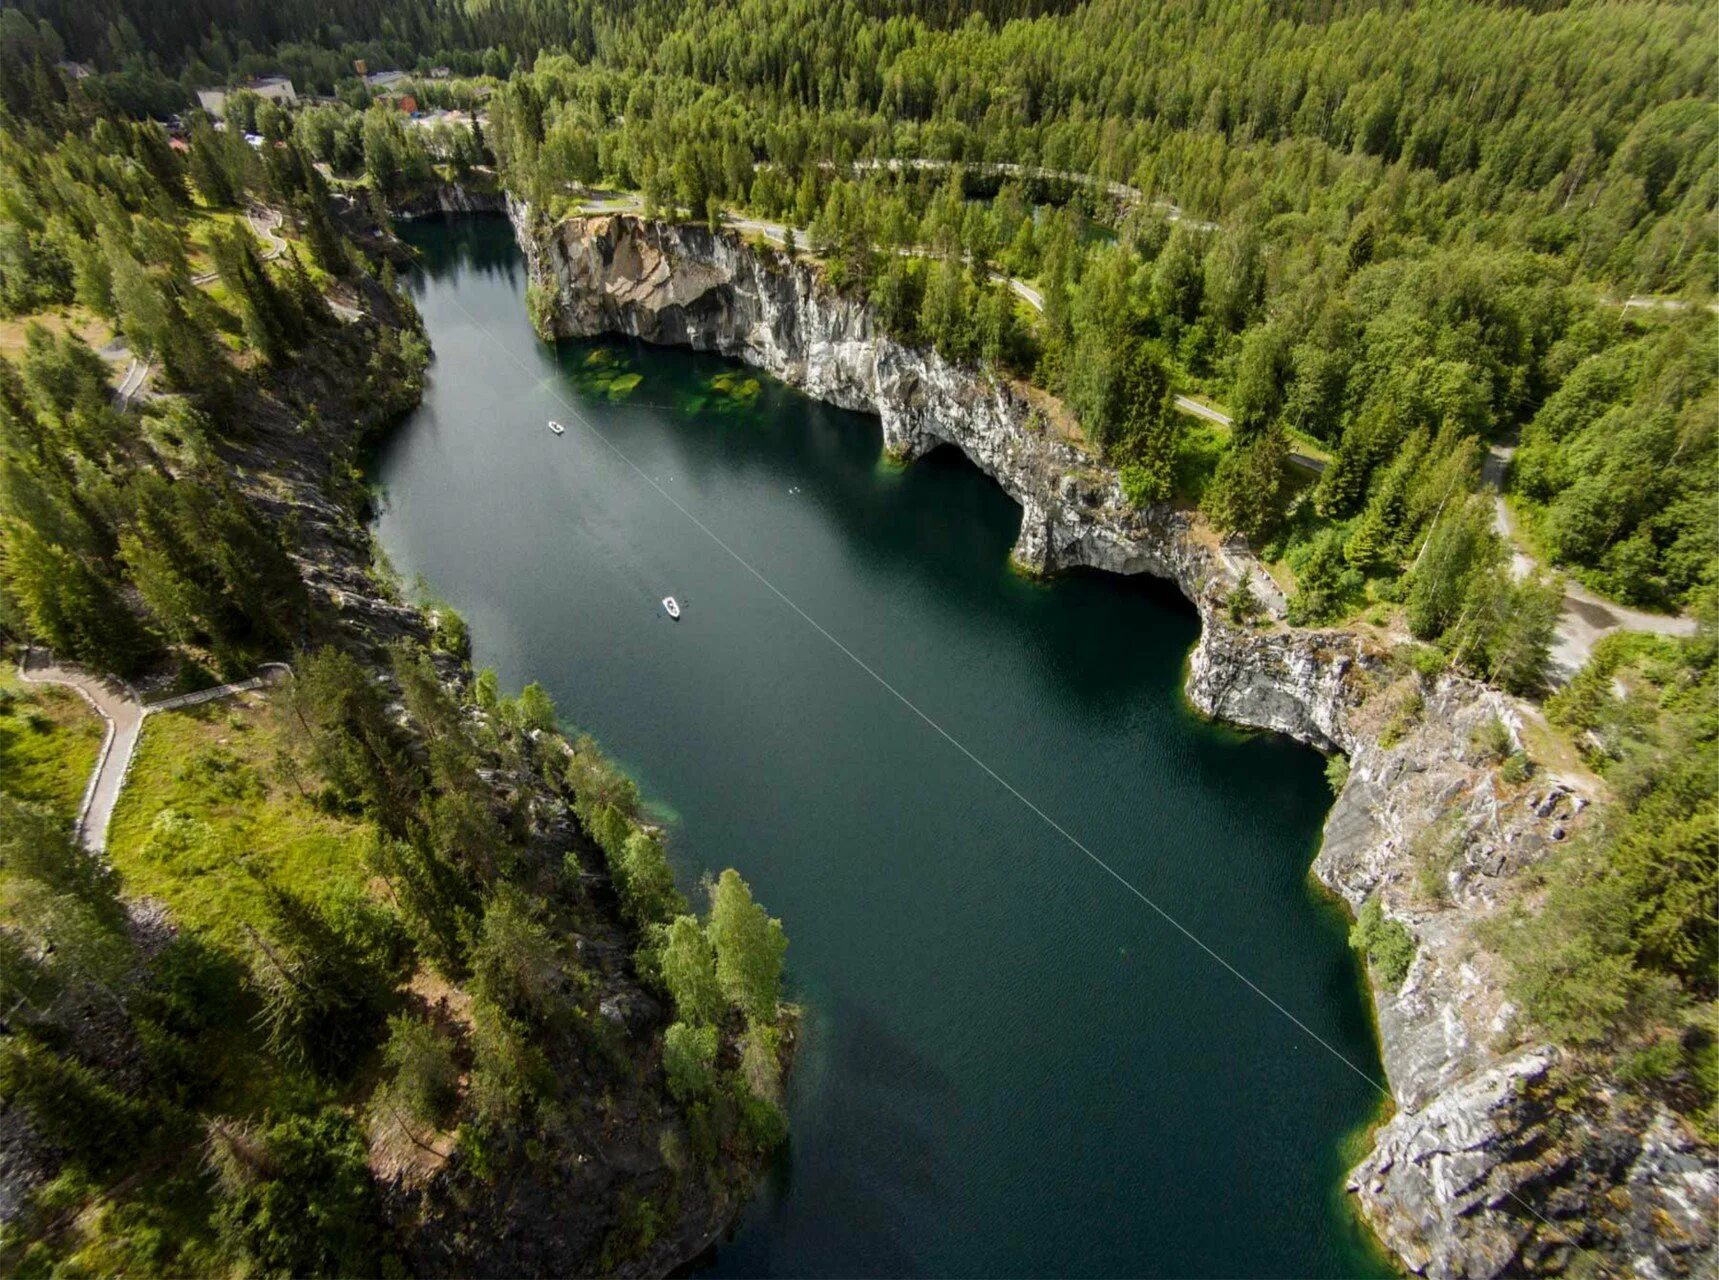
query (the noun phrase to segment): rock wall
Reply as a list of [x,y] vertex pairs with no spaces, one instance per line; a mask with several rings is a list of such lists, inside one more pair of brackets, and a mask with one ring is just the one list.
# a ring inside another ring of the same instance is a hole
[[[1078,566],[1171,578],[1200,612],[1203,633],[1192,657],[1187,694],[1202,712],[1348,755],[1352,769],[1329,817],[1314,873],[1355,909],[1372,897],[1416,938],[1415,960],[1400,988],[1373,987],[1392,1115],[1349,1180],[1365,1218],[1409,1269],[1432,1276],[1490,1276],[1529,1269],[1559,1271],[1593,1258],[1646,1275],[1678,1275],[1714,1262],[1719,1163],[1670,1112],[1627,1103],[1605,1088],[1582,1096],[1579,1124],[1556,1104],[1559,1051],[1524,1039],[1506,999],[1496,960],[1476,945],[1470,926],[1521,891],[1522,872],[1584,822],[1590,798],[1580,781],[1544,774],[1509,785],[1472,741],[1496,717],[1518,742],[1533,710],[1466,678],[1418,675],[1390,658],[1389,646],[1347,630],[1308,631],[1282,625],[1282,595],[1246,549],[1221,542],[1184,511],[1130,506],[1114,473],[1054,429],[1025,389],[882,333],[867,305],[828,288],[814,266],[724,232],[613,215],[541,225],[527,206],[509,203],[534,286],[534,315],[555,336],[625,335],[734,356],[830,403],[877,414],[889,453],[908,460],[944,443],[956,446],[1021,506],[1023,524],[1013,555],[1024,569],[1045,573]],[[1244,575],[1267,606],[1262,626],[1232,625],[1223,598]]]
[[467,184],[437,181],[396,204],[390,212],[396,220],[410,221],[428,217],[504,212],[506,208],[505,198],[489,179]]

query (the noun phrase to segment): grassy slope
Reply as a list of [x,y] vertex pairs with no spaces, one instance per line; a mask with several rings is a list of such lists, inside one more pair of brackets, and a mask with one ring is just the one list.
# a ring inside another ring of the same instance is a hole
[[[366,890],[362,851],[372,832],[366,824],[325,813],[299,794],[290,774],[275,767],[284,743],[278,711],[263,694],[248,694],[182,711],[149,716],[110,830],[109,853],[127,895],[161,900],[177,924],[203,937],[225,957],[236,977],[254,951],[243,925],[265,923],[256,871],[317,901]],[[79,1214],[59,1244],[75,1274],[222,1274],[232,1267],[210,1225],[210,1184],[204,1175],[199,1144],[161,1149],[151,1175],[109,1188],[68,1184],[60,1193]],[[250,1001],[239,995],[203,1043],[214,1090],[203,1110],[240,1121],[303,1108],[329,1087],[265,1050]]]
[[177,712],[156,713],[147,719],[131,772],[112,822],[109,853],[129,892],[161,899],[178,921],[226,947],[242,943],[244,921],[260,921],[259,873],[314,900],[364,889],[363,851],[372,834],[368,825],[324,812],[299,794],[290,772],[277,768],[284,739],[277,711],[263,695],[251,694]]
[[0,789],[26,800],[47,805],[70,820],[75,818],[105,732],[101,718],[74,692],[65,688],[22,683],[10,661],[0,664],[0,699],[10,699],[0,714]]

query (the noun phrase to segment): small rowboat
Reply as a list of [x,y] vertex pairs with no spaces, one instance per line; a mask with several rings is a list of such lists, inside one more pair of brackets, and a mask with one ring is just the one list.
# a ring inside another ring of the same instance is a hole
[[663,598],[662,605],[665,611],[671,619],[678,620],[681,616],[681,609],[678,603],[673,596]]
[[564,434],[565,429],[562,424],[557,421],[551,420],[548,423],[549,430],[554,434],[558,436]]

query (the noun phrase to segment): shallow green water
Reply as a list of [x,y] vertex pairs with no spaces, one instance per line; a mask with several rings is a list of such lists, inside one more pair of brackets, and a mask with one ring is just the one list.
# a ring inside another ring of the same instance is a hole
[[[1319,900],[1306,875],[1329,797],[1315,752],[1201,723],[1184,705],[1179,686],[1197,625],[1190,609],[1164,585],[1081,575],[1035,586],[1007,568],[1019,513],[994,485],[956,456],[939,453],[903,471],[884,465],[876,420],[828,408],[727,361],[629,344],[537,344],[524,314],[524,269],[501,219],[415,227],[425,264],[413,285],[437,354],[424,404],[379,456],[380,538],[396,566],[457,606],[474,628],[477,663],[494,666],[510,688],[541,679],[569,721],[594,732],[666,809],[676,864],[689,890],[702,869],[735,864],[790,933],[791,984],[809,1015],[791,1093],[792,1152],[704,1269],[712,1274],[1361,1275],[1381,1268],[1342,1202],[1343,1145],[1375,1112],[1370,1087],[1174,931],[876,683],[580,426],[560,396],[795,603],[1023,793],[1363,1068],[1380,1071],[1340,913]],[[658,605],[673,592],[686,608],[677,624]]]

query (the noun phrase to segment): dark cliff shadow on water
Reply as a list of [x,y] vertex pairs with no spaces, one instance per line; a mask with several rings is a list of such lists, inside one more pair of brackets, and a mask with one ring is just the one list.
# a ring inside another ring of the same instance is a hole
[[[936,1121],[960,1110],[960,1092],[952,1079],[892,1028],[878,1009],[842,1000],[821,1019],[801,1052],[847,1064],[838,1091],[824,1090],[815,1130],[849,1135],[851,1160],[794,1159],[795,1141],[815,1150],[817,1133],[791,1135],[788,1149],[772,1165],[744,1219],[748,1226],[771,1225],[768,1232],[733,1230],[686,1270],[686,1275],[741,1276],[779,1273],[771,1258],[834,1253],[844,1258],[843,1275],[884,1277],[925,1274],[928,1266],[906,1243],[922,1233],[924,1207],[951,1205],[957,1174],[939,1144]],[[828,1207],[828,1214],[815,1222],[786,1212],[791,1198]],[[804,1075],[820,1076],[819,1064],[808,1064],[805,1072],[790,1078],[790,1093],[805,1089]]]
[[507,217],[481,214],[449,218],[431,217],[413,221],[399,228],[399,238],[418,252],[417,270],[411,273],[410,288],[421,295],[426,280],[445,280],[465,268],[485,276],[515,279],[523,291],[525,266]]

